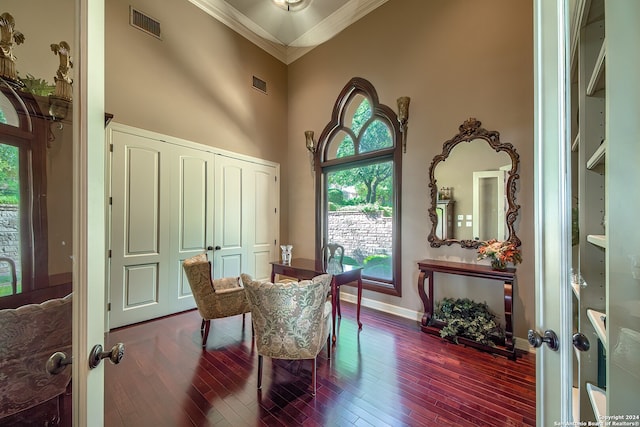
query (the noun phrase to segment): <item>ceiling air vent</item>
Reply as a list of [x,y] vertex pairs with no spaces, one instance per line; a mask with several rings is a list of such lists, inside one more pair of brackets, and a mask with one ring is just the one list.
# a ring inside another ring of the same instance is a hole
[[161,40],[160,22],[152,18],[137,10],[130,6],[130,24],[134,27],[139,29]]
[[266,94],[267,92],[267,85],[266,81],[262,80],[259,78],[255,76],[253,76],[253,87],[258,90]]

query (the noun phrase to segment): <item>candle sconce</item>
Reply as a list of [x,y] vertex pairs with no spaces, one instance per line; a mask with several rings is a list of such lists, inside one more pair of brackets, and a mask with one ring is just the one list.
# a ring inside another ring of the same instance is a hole
[[315,158],[317,151],[317,143],[314,139],[314,131],[310,130],[303,132],[305,133],[306,147],[311,154],[311,162],[312,170],[315,171]]
[[407,126],[409,115],[409,111],[410,97],[404,96],[397,99],[398,111],[397,115],[400,126],[400,131],[402,135],[402,140],[403,152],[406,153],[406,138]]

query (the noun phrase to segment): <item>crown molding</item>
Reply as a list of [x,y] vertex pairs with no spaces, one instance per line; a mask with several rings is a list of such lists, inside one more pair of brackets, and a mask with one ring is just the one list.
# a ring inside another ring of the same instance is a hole
[[261,48],[282,62],[286,63],[287,54],[286,47],[271,35],[229,4],[222,0],[188,0],[193,4],[211,16]]
[[350,0],[344,5],[315,26],[303,34],[297,39],[290,43],[289,47],[301,47],[316,46],[327,41],[337,34],[369,13],[388,1],[389,0],[370,0],[366,1],[360,0]]
[[282,62],[288,65],[298,59],[318,45],[325,42],[367,14],[388,1],[389,0],[349,0],[346,4],[287,46],[284,45],[246,16],[223,0],[188,0],[193,4],[214,18],[230,28]]

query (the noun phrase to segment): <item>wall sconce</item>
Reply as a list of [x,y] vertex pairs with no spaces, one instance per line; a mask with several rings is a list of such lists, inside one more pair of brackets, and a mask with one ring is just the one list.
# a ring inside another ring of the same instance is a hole
[[306,131],[305,130],[306,147],[309,151],[311,154],[311,160],[312,170],[315,171],[315,157],[317,150],[317,144],[314,140],[314,131],[310,130]]
[[397,99],[398,111],[397,117],[400,125],[400,130],[402,134],[402,138],[403,152],[406,153],[406,136],[408,119],[409,115],[409,111],[410,97],[404,96]]

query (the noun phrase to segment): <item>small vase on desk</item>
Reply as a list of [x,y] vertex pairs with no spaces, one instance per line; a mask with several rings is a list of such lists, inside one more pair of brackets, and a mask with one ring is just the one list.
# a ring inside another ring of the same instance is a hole
[[290,266],[291,262],[292,250],[292,245],[281,245],[282,255],[282,263]]
[[496,259],[495,259],[491,261],[491,266],[493,270],[500,271],[506,271],[507,269],[507,263]]

